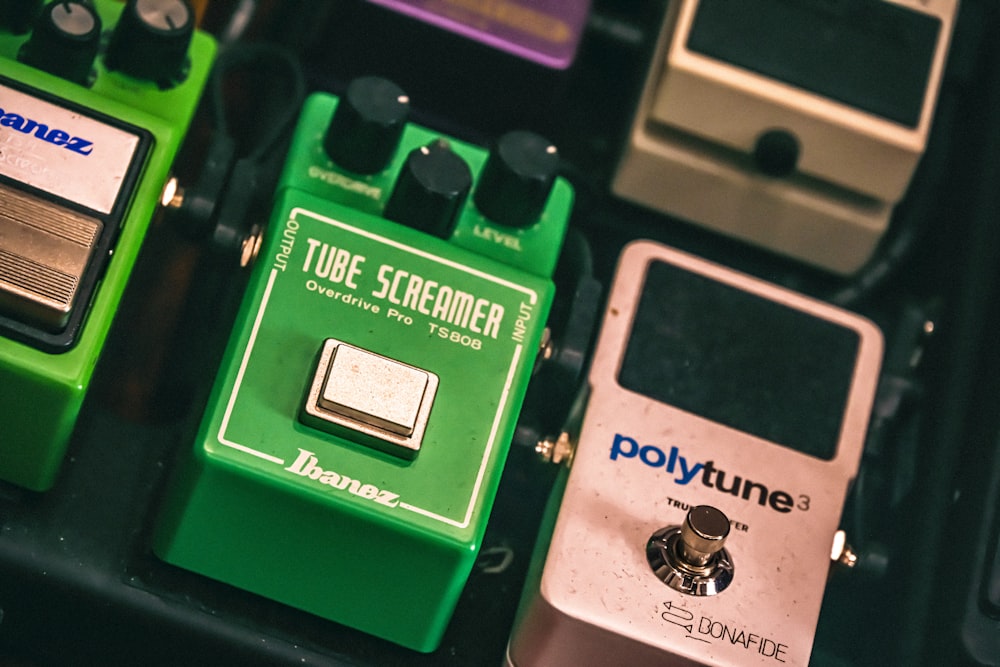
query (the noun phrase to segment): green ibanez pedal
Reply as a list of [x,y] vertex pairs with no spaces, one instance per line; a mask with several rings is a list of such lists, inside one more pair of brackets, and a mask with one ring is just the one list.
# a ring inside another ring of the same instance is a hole
[[398,87],[382,78],[354,80],[341,100],[319,92],[306,101],[280,182],[268,230],[192,452],[181,461],[157,527],[155,550],[166,561],[422,652],[436,649],[478,552],[527,385],[538,354],[554,290],[552,278],[572,207],[573,189],[557,175],[557,149],[536,134],[517,131],[502,136],[490,152],[406,122],[410,101]]
[[0,333],[0,478],[34,490],[45,490],[53,484],[113,318],[174,159],[195,110],[215,54],[213,39],[195,30],[195,15],[187,1],[131,0],[127,2],[10,2],[0,7]]

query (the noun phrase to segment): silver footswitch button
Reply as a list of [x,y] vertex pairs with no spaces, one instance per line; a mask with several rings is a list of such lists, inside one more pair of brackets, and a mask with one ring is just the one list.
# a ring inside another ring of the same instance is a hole
[[312,380],[299,418],[309,426],[337,435],[351,434],[353,440],[359,434],[367,437],[364,441],[379,449],[404,458],[413,458],[419,450],[438,384],[438,375],[334,339],[326,339],[323,344]]
[[0,184],[0,312],[48,331],[58,331],[65,327],[71,311],[76,305],[81,282],[91,260],[103,227],[99,219],[64,208],[39,197]]
[[673,589],[686,594],[697,596],[714,595],[724,590],[732,581],[734,569],[732,560],[724,545],[730,529],[730,521],[720,510],[707,504],[690,508],[682,525],[664,528],[655,532],[648,541],[646,549],[647,559],[657,577]]

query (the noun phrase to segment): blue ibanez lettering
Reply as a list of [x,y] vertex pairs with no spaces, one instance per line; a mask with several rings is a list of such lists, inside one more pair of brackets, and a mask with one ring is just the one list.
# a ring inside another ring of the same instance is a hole
[[90,155],[93,149],[93,142],[73,135],[65,131],[17,114],[0,109],[0,127],[7,127],[27,135],[32,135],[38,139],[84,156]]

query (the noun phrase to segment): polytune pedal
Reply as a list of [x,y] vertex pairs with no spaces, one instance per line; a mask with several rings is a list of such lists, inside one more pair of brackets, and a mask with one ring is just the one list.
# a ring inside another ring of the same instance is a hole
[[883,339],[877,327],[861,317],[714,264],[644,240],[628,246],[621,256],[589,377],[590,394],[571,467],[552,496],[508,650],[509,664],[517,667],[575,665],[807,665],[828,574],[832,546],[849,485],[858,468],[879,373]]

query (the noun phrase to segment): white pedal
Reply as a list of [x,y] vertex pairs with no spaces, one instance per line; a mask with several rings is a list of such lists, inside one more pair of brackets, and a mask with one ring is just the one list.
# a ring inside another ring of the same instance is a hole
[[904,195],[927,144],[959,0],[825,0],[733,2],[726,0],[674,0],[670,6],[625,151],[613,180],[613,190],[623,198],[841,274],[853,273],[868,260],[887,227],[894,207]]
[[515,667],[577,665],[808,665],[828,573],[832,547],[849,486],[858,469],[880,370],[883,337],[875,325],[860,316],[645,240],[628,246],[620,260],[590,374],[590,394],[572,465],[553,496],[509,646],[508,661]]

